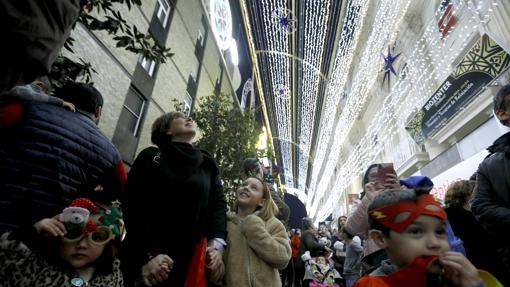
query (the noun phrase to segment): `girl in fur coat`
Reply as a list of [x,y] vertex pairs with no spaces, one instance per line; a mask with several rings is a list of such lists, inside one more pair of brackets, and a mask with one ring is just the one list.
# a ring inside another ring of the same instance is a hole
[[291,257],[291,249],[285,227],[274,215],[279,211],[272,199],[268,186],[258,178],[250,177],[243,182],[242,186],[236,191],[237,203],[236,213],[229,213],[227,219],[227,247],[224,255],[225,267],[225,286],[281,286],[278,270],[285,268]]

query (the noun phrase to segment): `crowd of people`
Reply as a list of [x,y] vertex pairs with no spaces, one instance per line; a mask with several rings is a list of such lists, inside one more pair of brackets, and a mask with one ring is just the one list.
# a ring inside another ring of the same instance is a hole
[[[0,5],[2,28],[15,27],[3,33],[14,40],[9,50],[25,58],[6,58],[0,72],[0,244],[0,286],[7,286],[269,286],[354,287],[377,286],[458,286],[473,287],[510,285],[510,245],[507,237],[510,224],[510,133],[503,135],[488,148],[489,154],[473,177],[449,186],[444,205],[429,193],[434,184],[427,176],[413,176],[399,179],[387,163],[371,164],[364,175],[361,198],[348,215],[339,217],[334,228],[324,222],[317,228],[311,218],[303,217],[301,229],[288,229],[287,222],[290,211],[278,191],[268,184],[262,166],[255,158],[244,161],[245,176],[236,191],[235,207],[228,211],[223,190],[220,170],[211,154],[194,146],[196,127],[193,119],[179,112],[170,112],[159,117],[152,125],[151,138],[154,146],[141,150],[127,175],[118,150],[99,128],[103,101],[101,93],[90,84],[70,82],[52,92],[45,77],[79,12],[79,1],[32,1],[30,5],[14,1],[3,1]],[[494,99],[494,113],[501,123],[510,127],[510,85],[502,88]],[[23,15],[28,22],[46,23],[27,32],[18,20]]]

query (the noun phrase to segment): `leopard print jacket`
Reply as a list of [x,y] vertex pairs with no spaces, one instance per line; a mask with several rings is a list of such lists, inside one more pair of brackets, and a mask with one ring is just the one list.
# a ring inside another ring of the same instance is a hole
[[[4,287],[17,287],[21,286],[42,287],[71,287],[71,281],[75,274],[71,274],[54,265],[50,264],[39,254],[30,250],[24,243],[18,240],[13,240],[9,238],[9,233],[5,233],[0,236],[0,285]],[[87,287],[120,287],[124,286],[123,277],[120,268],[120,263],[118,259],[114,263],[113,273],[106,275],[95,276],[88,282]]]

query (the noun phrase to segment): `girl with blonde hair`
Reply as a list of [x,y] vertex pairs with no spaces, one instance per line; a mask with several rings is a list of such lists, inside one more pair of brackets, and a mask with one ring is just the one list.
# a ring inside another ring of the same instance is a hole
[[275,216],[278,210],[277,206],[273,201],[268,187],[260,178],[252,177],[246,179],[236,192],[236,212],[227,214],[227,248],[224,255],[225,267],[225,286],[282,286],[278,270],[285,268],[291,257],[291,248],[285,227]]

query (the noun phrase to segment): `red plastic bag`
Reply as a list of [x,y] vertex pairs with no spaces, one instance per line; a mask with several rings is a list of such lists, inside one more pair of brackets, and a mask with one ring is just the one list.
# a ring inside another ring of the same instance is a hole
[[205,268],[206,262],[206,256],[207,240],[204,236],[196,247],[193,255],[192,260],[188,269],[186,280],[185,287],[206,287],[208,286],[206,278]]

